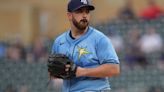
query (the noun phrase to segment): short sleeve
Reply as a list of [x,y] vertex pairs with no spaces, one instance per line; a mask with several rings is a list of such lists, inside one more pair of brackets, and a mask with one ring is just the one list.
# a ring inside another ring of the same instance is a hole
[[97,54],[99,61],[100,64],[112,63],[113,64],[119,64],[119,60],[115,50],[114,47],[113,47],[111,42],[109,38],[105,37],[101,38],[98,42],[97,47]]
[[52,46],[51,53],[52,54],[56,53],[57,51],[57,46],[56,41],[54,41]]

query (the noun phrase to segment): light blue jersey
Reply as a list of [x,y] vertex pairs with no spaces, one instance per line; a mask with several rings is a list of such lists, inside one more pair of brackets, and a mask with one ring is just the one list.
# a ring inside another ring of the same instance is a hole
[[[64,33],[58,37],[57,38],[54,43],[52,49],[52,53],[58,53],[67,55],[70,59],[72,59],[74,63],[78,66],[88,68],[95,67],[99,66],[103,64],[119,64],[119,61],[116,53],[108,37],[107,37],[102,33],[95,29],[91,27],[89,27],[87,31],[84,35],[77,39],[72,39],[70,35],[70,30]],[[63,92],[76,92],[95,91],[105,90],[110,89],[110,85],[109,80],[106,76],[106,78],[84,77],[77,77],[79,78],[74,78],[70,80],[64,80],[63,83]]]

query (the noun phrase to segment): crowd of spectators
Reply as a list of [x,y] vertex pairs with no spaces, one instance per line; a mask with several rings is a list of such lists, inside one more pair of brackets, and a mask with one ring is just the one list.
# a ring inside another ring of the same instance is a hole
[[24,43],[20,40],[22,39],[16,39],[11,42],[0,42],[0,59],[1,59],[13,62],[29,62],[27,63],[36,62],[46,62],[46,59],[50,51],[48,50],[52,47],[50,47],[50,43],[51,43],[49,39],[45,37],[38,37],[33,43],[33,44],[29,46],[30,45],[26,46],[22,44]]
[[157,30],[153,27],[146,27],[145,30],[142,30],[138,28],[134,28],[130,29],[126,32],[125,31],[126,35],[127,36],[123,37],[122,34],[117,33],[117,34],[115,33],[111,35],[109,35],[109,37],[115,48],[118,53],[122,53],[123,55],[122,59],[130,68],[134,68],[135,65],[140,66],[142,68],[146,68],[149,64],[150,66],[151,62],[150,60],[153,60],[155,57],[155,62],[162,61],[163,63],[163,38],[163,34],[159,34]]
[[156,4],[155,0],[149,0],[148,2],[148,6],[144,9],[141,11],[140,16],[140,17],[144,19],[149,20],[155,19],[163,15],[163,11],[161,7],[160,7]]
[[[148,61],[146,59],[144,55],[146,54],[150,54],[155,52],[159,52],[163,53],[161,48],[164,48],[163,46],[162,35],[158,33],[156,29],[152,27],[148,27],[146,28],[145,29],[145,33],[139,33],[142,32],[138,30],[141,30],[136,28],[131,28],[127,33],[119,35],[118,34],[113,32],[112,34],[108,32],[110,34],[107,34],[110,38],[118,53],[122,51],[124,48],[125,59],[127,62],[134,63],[134,61],[141,61],[138,63],[145,64],[143,65],[147,64]],[[51,44],[50,39],[47,39],[47,37],[39,37],[30,45],[32,46],[24,46],[23,41],[22,43],[21,39],[13,39],[13,41],[9,42],[4,42],[0,41],[0,59],[5,59],[17,62],[22,60],[28,62],[42,62],[46,61],[46,57],[48,56]],[[137,19],[141,18],[148,19],[154,19],[159,17],[162,15],[163,15],[162,9],[156,4],[154,0],[147,0],[148,2],[148,7],[142,11],[141,12],[140,16],[137,18],[132,8],[132,4],[131,0],[126,0],[126,2],[123,8],[119,11],[118,20],[124,21],[129,20]],[[124,39],[123,40],[122,35],[126,35],[128,39]],[[163,54],[162,55],[161,59],[163,59]],[[126,40],[127,43],[123,42]]]
[[[163,54],[164,53],[163,49],[164,47],[163,42],[163,34],[161,34],[163,29],[159,31],[157,27],[157,21],[155,25],[152,25],[146,24],[152,21],[158,20],[159,23],[158,24],[163,26],[163,22],[159,22],[163,20],[159,20],[164,18],[163,17],[164,13],[162,9],[155,1],[156,0],[146,0],[147,2],[147,7],[141,10],[140,14],[136,15],[133,9],[133,4],[131,0],[126,0],[125,4],[120,10],[118,13],[118,18],[114,20],[119,21],[114,25],[119,25],[115,27],[124,26],[130,26],[129,28],[121,30],[113,29],[107,31],[111,31],[112,32],[107,32],[118,54],[119,53],[123,53],[123,57],[121,57],[121,60],[125,61],[125,62],[131,69],[136,68],[133,66],[138,66],[142,68],[146,68],[147,66],[151,65],[151,61],[153,61],[157,62],[156,65],[159,65],[158,68],[161,67],[161,70],[164,64],[163,63],[164,59],[162,58],[164,57]],[[134,25],[141,26],[145,27],[143,28],[134,26]],[[137,21],[141,21],[137,23],[135,23],[135,22]],[[140,24],[141,22],[146,22],[144,23]],[[125,32],[120,32],[120,31],[124,31]],[[128,23],[129,21],[129,24],[125,24]],[[121,20],[121,24],[120,22]]]
[[123,7],[121,7],[120,11],[118,13],[118,18],[121,20],[126,20],[124,21],[131,20],[141,19],[148,20],[152,20],[160,17],[164,15],[164,11],[162,9],[155,1],[156,0],[146,0],[147,2],[147,7],[142,9],[143,10],[140,10],[139,14],[136,14],[134,11],[132,0],[125,0],[126,3],[125,4]]

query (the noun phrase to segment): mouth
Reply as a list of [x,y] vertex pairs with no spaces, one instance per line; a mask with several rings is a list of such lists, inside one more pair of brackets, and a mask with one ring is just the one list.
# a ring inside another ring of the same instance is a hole
[[88,23],[87,19],[82,19],[81,22],[86,23]]

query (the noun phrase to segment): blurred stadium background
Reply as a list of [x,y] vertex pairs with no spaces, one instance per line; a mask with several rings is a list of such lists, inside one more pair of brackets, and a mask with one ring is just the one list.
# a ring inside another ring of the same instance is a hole
[[[47,88],[46,86],[48,79],[46,64],[47,55],[50,51],[51,46],[54,38],[63,32],[69,27],[69,23],[67,19],[66,13],[67,5],[68,0],[0,0],[0,92],[59,92],[61,91],[54,88],[60,88],[60,85],[53,85],[55,84],[52,80]],[[149,0],[92,0],[92,2],[95,6],[96,10],[92,12],[91,25],[95,27],[107,35],[111,40],[119,56],[121,64],[121,75],[110,79],[112,90],[111,92],[164,92],[164,19],[163,15],[164,7],[164,0]],[[59,80],[57,84],[61,84]]]

